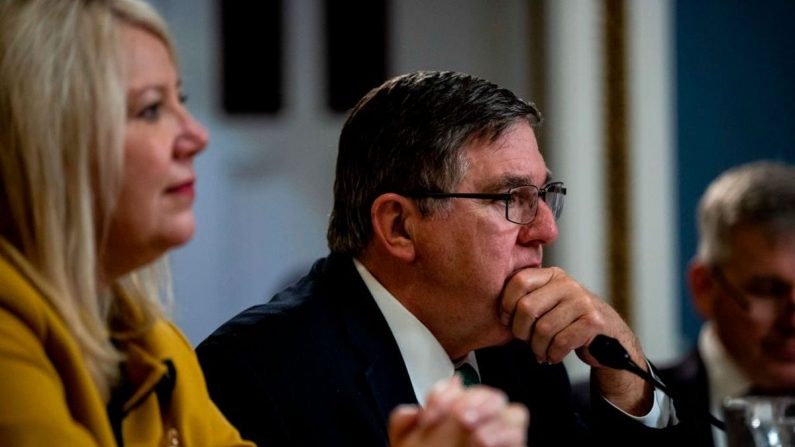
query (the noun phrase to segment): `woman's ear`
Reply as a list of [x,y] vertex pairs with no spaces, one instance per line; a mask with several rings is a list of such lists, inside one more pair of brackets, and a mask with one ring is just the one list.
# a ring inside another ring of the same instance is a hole
[[413,262],[415,255],[415,247],[413,237],[413,221],[420,214],[413,200],[394,193],[386,193],[377,197],[371,207],[371,220],[374,232],[373,241],[380,249],[405,262]]
[[697,260],[692,260],[689,266],[688,274],[688,278],[694,306],[703,319],[710,320],[713,316],[716,303],[716,287],[718,286],[713,275],[711,266]]

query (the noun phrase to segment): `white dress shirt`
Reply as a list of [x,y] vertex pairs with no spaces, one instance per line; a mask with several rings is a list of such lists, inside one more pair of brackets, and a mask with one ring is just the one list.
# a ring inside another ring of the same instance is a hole
[[[418,402],[424,405],[426,397],[434,385],[438,382],[453,376],[455,366],[444,349],[430,331],[389,292],[384,288],[358,260],[354,260],[356,268],[374,299],[382,314],[386,320],[399,348],[406,367]],[[472,359],[470,363],[478,371],[474,353],[470,353],[468,357]]]
[[[710,412],[719,418],[723,419],[722,403],[726,398],[745,394],[751,386],[751,382],[741,371],[737,365],[727,352],[718,337],[715,328],[711,323],[707,322],[703,326],[699,335],[698,345],[699,353],[705,366],[708,382],[710,401]],[[727,447],[726,433],[712,426],[712,433],[715,447]]]

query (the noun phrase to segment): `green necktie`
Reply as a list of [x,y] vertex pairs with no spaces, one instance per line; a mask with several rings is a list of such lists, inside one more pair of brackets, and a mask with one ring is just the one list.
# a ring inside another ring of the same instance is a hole
[[459,367],[455,368],[455,373],[461,377],[464,386],[467,387],[474,385],[480,384],[480,379],[478,374],[474,367],[468,363],[462,363]]

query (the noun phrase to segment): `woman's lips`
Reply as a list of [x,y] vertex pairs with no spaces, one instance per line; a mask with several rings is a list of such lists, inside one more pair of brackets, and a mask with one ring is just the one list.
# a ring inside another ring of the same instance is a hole
[[166,190],[166,194],[173,194],[182,196],[195,197],[195,180],[190,180],[168,188]]

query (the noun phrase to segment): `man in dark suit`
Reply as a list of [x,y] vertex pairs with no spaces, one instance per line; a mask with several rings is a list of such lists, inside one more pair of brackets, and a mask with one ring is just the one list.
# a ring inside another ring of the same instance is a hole
[[[264,305],[253,307],[227,322],[197,348],[213,399],[245,436],[264,445],[386,445],[386,415],[400,403],[422,402],[432,384],[460,370],[462,375],[504,391],[511,401],[523,403],[530,411],[529,445],[578,445],[598,437],[617,445],[662,444],[675,430],[655,428],[670,425],[670,401],[660,397],[640,379],[625,372],[604,368],[588,353],[587,346],[600,333],[615,337],[625,346],[636,363],[648,367],[635,336],[615,311],[557,267],[542,267],[543,247],[558,238],[556,222],[567,190],[561,182],[552,182],[532,129],[541,122],[537,108],[504,89],[479,78],[451,72],[418,72],[392,79],[366,95],[351,112],[340,136],[332,216],[327,234],[332,255],[315,263],[308,275]],[[598,422],[585,428],[571,407],[569,380],[560,362],[571,350],[593,368]]]
[[697,419],[699,446],[726,446],[725,434],[705,424],[706,411],[721,416],[721,404],[725,398],[749,393],[788,394],[795,392],[795,166],[780,163],[756,162],[730,169],[712,182],[700,200],[698,213],[699,235],[698,251],[689,268],[688,279],[696,308],[706,321],[700,333],[697,348],[678,364],[661,371],[661,376],[682,395],[676,406],[678,416],[684,420]]
[[[722,402],[728,397],[749,394],[792,394],[795,390],[795,167],[781,163],[755,162],[731,168],[712,182],[700,200],[698,212],[699,245],[697,253],[689,266],[688,279],[696,308],[705,320],[696,348],[674,365],[661,368],[658,374],[676,395],[676,415],[688,429],[688,446],[727,446],[726,434],[710,425],[709,413],[722,418]],[[580,405],[587,405],[588,384],[577,384],[575,394]]]

